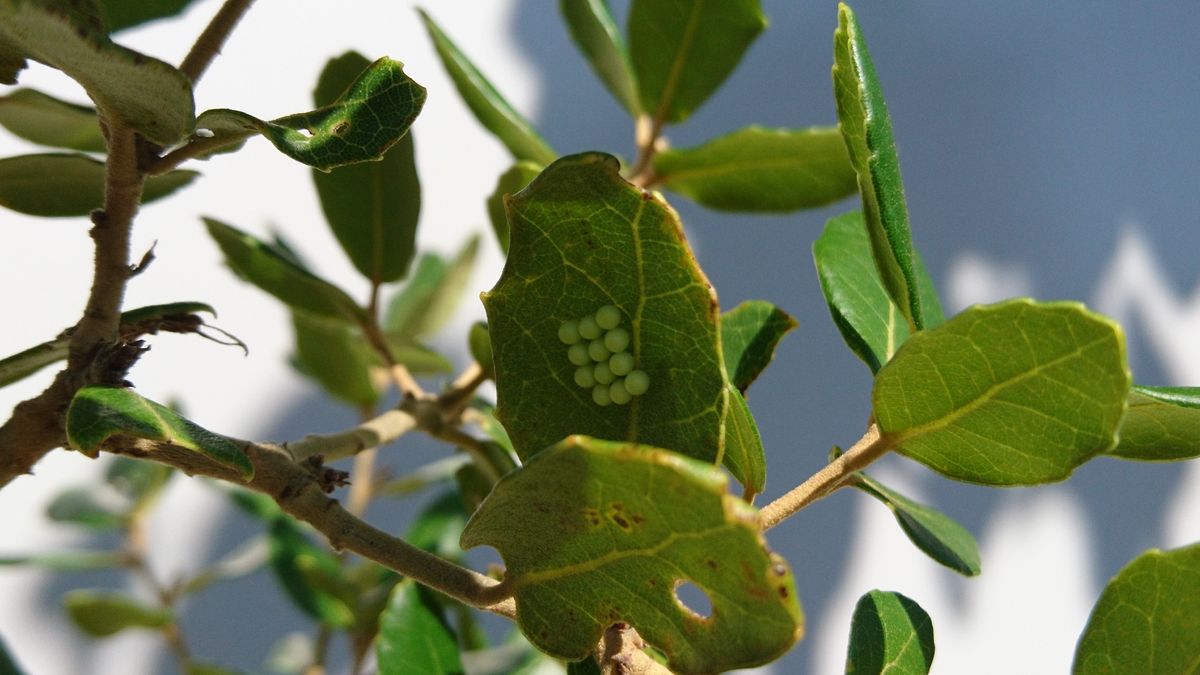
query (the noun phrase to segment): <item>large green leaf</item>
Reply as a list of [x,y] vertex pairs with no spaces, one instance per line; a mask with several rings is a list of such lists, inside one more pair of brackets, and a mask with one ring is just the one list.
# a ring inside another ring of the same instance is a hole
[[758,0],[632,0],[628,24],[631,57],[642,105],[654,118],[668,122],[681,122],[714,93],[738,64],[749,46],[767,25]]
[[1024,298],[987,306],[972,307],[941,326],[910,337],[877,376],[873,393],[874,415],[886,442],[906,455],[953,479],[992,485],[1037,484],[1065,479],[1075,467],[1114,446],[1130,385],[1123,335],[1115,323],[1072,302],[1037,303]]
[[1160,461],[1180,460],[1200,456],[1200,387],[1156,387],[1134,386],[1129,395],[1127,411],[1121,425],[1118,445],[1108,453],[1126,459]]
[[90,107],[73,104],[32,89],[19,89],[0,99],[0,124],[16,136],[37,144],[88,152],[104,152],[107,146],[101,132],[96,110]]
[[193,129],[194,113],[191,82],[184,74],[169,64],[118,45],[109,39],[98,7],[94,0],[1,0],[0,5],[0,83],[13,84],[16,80],[13,55],[34,59],[58,69],[81,84],[95,103],[102,117],[119,119],[151,141],[160,145],[173,145]]
[[[668,448],[707,461],[721,462],[728,393],[719,342],[719,308],[713,291],[694,260],[674,211],[655,195],[632,186],[619,176],[617,160],[605,154],[589,153],[559,159],[509,202],[512,230],[511,247],[504,271],[494,288],[483,295],[496,364],[497,414],[522,458],[528,458],[573,433]],[[649,389],[626,405],[597,404],[598,389],[583,387],[575,380],[577,369],[558,333],[565,323],[589,317],[605,306],[616,308],[620,326],[627,333],[635,367],[649,376]]]
[[[500,176],[494,190],[487,200],[487,208],[492,226],[503,253],[507,255],[509,248],[509,224],[507,218],[505,202],[506,197],[516,193],[530,183],[541,171],[545,167],[534,162],[526,161],[518,161]],[[573,6],[575,3],[567,2]]]
[[169,609],[149,606],[125,593],[87,590],[75,590],[67,593],[63,600],[67,613],[76,626],[88,635],[97,638],[107,637],[130,628],[161,629],[171,624],[175,618]]
[[721,316],[721,336],[724,361],[731,383],[744,392],[769,364],[773,358],[775,349],[781,339],[797,325],[796,321],[789,315],[769,302],[758,300],[744,302]]
[[1194,674],[1200,670],[1200,544],[1170,551],[1148,550],[1124,568],[1109,582],[1094,608],[1077,646],[1072,672],[1076,675],[1162,675],[1182,673]]
[[[143,307],[122,313],[120,325],[123,335],[136,335],[169,329],[173,324],[190,325],[195,319],[194,314],[200,312],[214,313],[213,309],[204,303],[192,302],[181,302]],[[67,359],[72,330],[68,329],[54,339],[0,360],[0,387],[22,379],[53,363]]]
[[71,446],[92,457],[97,456],[101,445],[112,436],[123,435],[168,443],[195,451],[216,462],[236,470],[247,479],[253,476],[254,468],[239,443],[209,431],[180,416],[170,409],[147,399],[128,389],[92,386],[78,390],[66,414],[66,433]]
[[398,340],[412,340],[431,336],[441,329],[453,314],[461,300],[463,292],[473,272],[479,244],[479,236],[472,236],[449,264],[434,254],[423,255],[419,260],[415,270],[408,283],[389,303],[383,324],[389,339]]
[[[909,328],[901,310],[889,297],[880,278],[878,269],[872,262],[870,240],[862,213],[855,211],[828,220],[822,235],[813,243],[813,255],[822,289],[834,321],[848,346],[875,372],[885,364],[908,337]],[[913,258],[919,294],[921,298],[922,325],[926,328],[936,327],[943,322],[941,306],[931,280],[919,256],[914,250]]]
[[[0,159],[0,206],[25,214],[48,217],[64,217],[85,216],[104,205],[105,167],[103,162],[81,154],[44,153],[18,156]],[[146,203],[166,196],[187,185],[198,176],[197,172],[186,170],[175,170],[162,175],[149,177],[146,181],[141,202]]]
[[891,510],[898,523],[913,544],[939,563],[965,576],[975,576],[981,572],[980,558],[977,544],[971,533],[949,517],[937,510],[914,501],[886,487],[863,473],[858,473],[851,484],[879,500]]
[[231,144],[261,133],[284,154],[295,160],[324,171],[348,164],[379,160],[406,133],[424,105],[427,90],[404,73],[402,63],[383,57],[371,64],[335,102],[312,111],[266,121],[236,110],[216,109],[204,111],[194,123],[199,131],[191,136],[190,141],[212,143],[214,138]]
[[593,70],[609,91],[630,114],[635,116],[642,112],[638,98],[628,51],[610,11],[606,0],[560,0],[559,6],[572,38]]
[[553,161],[557,155],[526,119],[515,110],[424,10],[418,11],[441,61],[463,100],[479,122],[500,140],[517,160],[530,160],[545,165]]
[[760,212],[786,212],[825,205],[852,195],[857,191],[856,173],[848,158],[845,144],[836,128],[820,127],[805,129],[772,129],[753,126],[708,141],[698,147],[666,150],[654,156],[653,165],[658,180],[667,188],[685,195],[701,204],[717,210]]
[[[536,647],[559,658],[577,661],[593,651],[604,630],[615,622],[629,622],[649,644],[665,653],[671,670],[678,673],[707,673],[767,663],[789,649],[801,633],[802,618],[788,564],[765,548],[755,509],[725,492],[726,480],[720,469],[661,449],[573,436],[545,451],[502,479],[468,524],[462,539],[464,549],[486,544],[498,549],[506,564],[505,582],[514,588],[520,629]],[[680,583],[690,583],[706,594],[712,606],[711,616],[703,617],[683,604],[674,591]]]
[[171,17],[180,14],[197,0],[99,0],[106,20],[106,24],[110,32],[115,32],[143,24],[154,20]]
[[447,624],[431,594],[413,581],[409,580],[396,584],[387,607],[380,618],[380,629],[376,650],[380,675],[401,675],[412,673],[435,675],[448,675],[464,673],[455,636]]
[[923,317],[907,209],[892,128],[880,85],[862,33],[852,10],[846,4],[839,4],[839,27],[835,33],[833,79],[839,123],[851,161],[856,171],[873,255],[887,293],[901,310],[911,328],[917,331],[923,327]]
[[303,312],[292,312],[292,321],[296,339],[296,350],[292,363],[301,373],[311,378],[333,397],[362,409],[376,405],[389,381],[382,359],[369,345],[358,329],[343,322],[329,320]]
[[[377,161],[356,163],[326,172],[314,169],[312,173],[324,214],[339,242],[359,271],[374,284],[394,281],[404,277],[413,256],[416,230],[420,209],[420,187],[415,162],[412,132],[406,134]],[[331,105],[371,63],[357,52],[349,52],[327,62],[314,93],[315,104],[319,107]]]
[[274,296],[292,308],[309,312],[315,315],[357,324],[363,320],[364,312],[344,291],[309,272],[283,252],[237,229],[211,218],[203,218],[209,233],[221,248],[228,266],[240,277]]
[[929,672],[934,656],[935,649],[932,623],[928,615],[916,602],[897,592],[874,590],[861,597],[856,606],[852,621],[850,642],[845,673],[857,675],[923,675]]

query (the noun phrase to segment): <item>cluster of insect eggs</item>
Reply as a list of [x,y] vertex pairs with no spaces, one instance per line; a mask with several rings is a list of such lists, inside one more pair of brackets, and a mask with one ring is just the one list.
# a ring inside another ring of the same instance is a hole
[[574,374],[575,383],[583,389],[591,389],[593,401],[598,405],[605,406],[614,403],[620,405],[629,403],[633,398],[646,392],[649,386],[649,377],[644,371],[637,369],[633,354],[628,351],[631,337],[628,331],[620,327],[622,315],[617,307],[608,304],[592,314],[577,320],[566,321],[559,327],[558,336],[561,342],[569,346],[567,359],[577,367]]

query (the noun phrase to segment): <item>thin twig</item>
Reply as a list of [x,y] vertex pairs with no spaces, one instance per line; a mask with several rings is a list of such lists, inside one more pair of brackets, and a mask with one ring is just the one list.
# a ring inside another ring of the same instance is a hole
[[892,449],[891,440],[880,435],[877,425],[872,424],[862,438],[852,447],[800,485],[764,507],[760,512],[761,530],[766,531],[810,504],[827,495],[843,484],[856,472],[864,468]]
[[406,411],[395,409],[388,411],[349,430],[329,435],[310,435],[301,440],[287,443],[283,446],[299,462],[320,454],[326,462],[352,456],[364,450],[380,446],[393,441],[417,427],[416,419]]
[[151,160],[145,168],[147,176],[156,176],[164,174],[176,168],[187,161],[213,152],[221,148],[246,140],[249,136],[226,135],[209,138],[192,138],[185,144],[160,157]]
[[235,470],[215,462],[193,451],[166,443],[119,437],[105,443],[106,450],[175,466],[190,475],[204,475],[242,485],[272,497],[286,513],[309,524],[326,536],[333,548],[348,550],[383,565],[469,605],[509,617],[515,617],[514,589],[477,572],[459,566],[413,546],[353,516],[336,501],[325,494],[323,487],[310,470],[293,461],[283,448],[262,444],[244,443],[244,450],[254,469],[254,476],[246,481]]
[[227,39],[252,4],[254,0],[227,0],[198,38],[181,64],[179,69],[195,84],[199,80],[221,49]]

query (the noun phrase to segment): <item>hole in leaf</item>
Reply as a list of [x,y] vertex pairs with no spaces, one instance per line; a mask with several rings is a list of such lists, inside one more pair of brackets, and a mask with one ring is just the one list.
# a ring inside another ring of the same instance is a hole
[[692,582],[685,580],[677,580],[674,592],[676,602],[684,609],[701,619],[710,619],[713,609],[711,601],[707,594]]

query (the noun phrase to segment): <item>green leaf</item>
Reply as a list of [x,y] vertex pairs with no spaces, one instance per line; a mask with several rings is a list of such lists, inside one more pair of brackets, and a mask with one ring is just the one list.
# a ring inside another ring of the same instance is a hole
[[110,32],[115,32],[136,26],[159,19],[171,17],[183,13],[195,0],[99,0],[106,20],[106,24]]
[[[509,248],[509,225],[507,217],[505,202],[506,197],[515,194],[529,184],[544,169],[542,165],[528,161],[518,161],[499,177],[496,187],[487,200],[487,208],[492,226],[503,253],[507,256]],[[573,6],[576,3],[567,2]]]
[[765,487],[766,473],[766,463],[765,452],[756,423],[741,392],[731,384],[728,389],[729,405],[727,409],[725,426],[726,442],[723,463],[737,481],[743,485],[744,491],[743,499],[750,502],[754,495],[762,493]]
[[[39,567],[56,572],[69,572],[90,571],[115,568],[124,565],[128,562],[128,556],[122,552],[112,551],[70,551],[66,552],[20,556],[12,556],[0,557],[0,566],[21,566],[26,565]],[[0,674],[6,672],[0,667]]]
[[[358,270],[375,285],[405,277],[414,253],[414,243],[420,209],[420,187],[415,162],[412,132],[406,134],[384,154],[380,161],[358,163],[328,171],[312,170],[313,177],[325,216],[340,244]],[[366,58],[355,52],[349,52],[327,62],[314,93],[315,104],[319,107],[330,106],[358,75],[371,66]]]
[[342,570],[336,558],[329,552],[316,546],[304,534],[287,516],[281,515],[271,521],[269,531],[270,544],[269,563],[281,585],[294,604],[312,618],[329,627],[341,629],[350,627],[354,622],[354,613],[352,608],[341,595],[342,589],[332,582],[340,577]]
[[[121,313],[121,334],[139,334],[161,330],[174,323],[190,323],[196,318],[189,316],[199,312],[214,313],[213,309],[204,303],[192,302],[182,302],[144,307]],[[72,330],[68,329],[54,339],[0,360],[0,388],[35,373],[45,366],[67,358]]]
[[643,111],[638,100],[632,65],[618,27],[611,14],[606,0],[560,0],[559,7],[574,42],[586,58],[592,69],[612,95],[634,118]]
[[632,0],[628,24],[631,57],[642,105],[656,119],[670,123],[681,122],[714,93],[738,64],[749,46],[767,25],[758,0],[679,0],[668,2],[657,0]]
[[[18,156],[0,159],[0,206],[29,215],[48,217],[64,217],[85,216],[102,207],[104,202],[105,169],[103,162],[81,154],[44,153]],[[146,179],[142,200],[145,204],[166,196],[187,185],[198,176],[196,171],[176,170]]]
[[166,146],[176,143],[193,129],[194,106],[190,79],[170,64],[118,45],[109,39],[94,0],[6,0],[0,3],[0,72],[0,83],[15,84],[17,71],[23,66],[16,57],[31,58],[60,70],[83,86],[103,117],[121,120],[153,143]]
[[236,548],[194,574],[179,592],[184,595],[194,594],[218,582],[242,577],[257,571],[267,563],[270,549],[268,536],[260,535],[244,542]]
[[402,335],[385,335],[385,338],[394,359],[408,368],[410,372],[416,375],[443,374],[451,372],[455,366],[445,356],[427,346]]
[[[469,522],[461,540],[464,548],[487,544],[498,549],[507,567],[505,582],[515,590],[518,625],[534,646],[558,658],[577,661],[592,652],[606,628],[616,622],[629,623],[653,646],[665,653],[673,673],[707,673],[767,663],[791,647],[802,631],[802,616],[795,594],[793,577],[785,561],[765,548],[756,510],[725,492],[726,479],[720,469],[665,450],[574,436],[539,454],[502,479]],[[682,604],[675,594],[678,583],[692,583],[707,595],[712,605],[712,615],[704,618]]]
[[[909,335],[909,328],[901,310],[889,297],[879,276],[878,268],[872,263],[869,235],[861,213],[856,211],[841,215],[828,221],[822,234],[813,244],[813,255],[822,289],[834,321],[847,344],[875,373],[889,360]],[[919,293],[921,297],[922,325],[927,328],[937,327],[944,321],[940,304],[931,280],[919,256],[913,251]]]
[[839,27],[835,33],[833,79],[839,126],[857,175],[873,256],[888,294],[900,309],[913,332],[924,327],[909,220],[892,128],[882,92],[866,43],[853,12],[846,4],[839,4]]
[[775,350],[780,340],[797,325],[796,320],[780,309],[767,301],[754,300],[744,302],[721,316],[721,337],[724,362],[732,384],[743,393],[769,364],[773,358]]
[[405,74],[401,63],[384,57],[372,63],[334,103],[309,112],[295,114],[266,122],[243,112],[227,109],[207,110],[196,119],[195,128],[203,131],[192,135],[188,141],[211,143],[213,138],[234,143],[262,133],[279,151],[295,160],[324,171],[348,164],[379,160],[406,133],[424,105],[427,90]]
[[220,464],[236,470],[247,480],[253,476],[254,468],[239,443],[209,431],[178,415],[170,409],[140,396],[132,390],[97,386],[89,386],[78,391],[66,413],[66,433],[71,446],[92,457],[98,456],[100,445],[114,435],[126,435],[154,441],[160,441],[195,451]]
[[388,383],[387,373],[381,358],[367,343],[360,330],[342,322],[325,319],[303,312],[292,312],[292,321],[296,339],[296,351],[292,361],[297,370],[312,379],[333,397],[361,409],[374,406],[380,399]]
[[237,229],[211,218],[203,218],[209,233],[223,251],[228,266],[240,277],[274,296],[292,308],[309,312],[315,315],[357,324],[364,320],[364,312],[351,297],[335,286],[309,272],[275,248]]
[[897,592],[874,590],[859,598],[852,620],[851,633],[846,672],[856,675],[924,675],[930,671],[935,649],[932,623],[927,613],[913,600]]
[[153,503],[174,473],[171,467],[146,460],[142,460],[129,457],[119,456],[113,459],[106,472],[106,482],[137,508],[143,508]]
[[1168,461],[1200,457],[1200,387],[1151,387],[1134,385],[1129,395],[1126,415],[1121,424],[1119,444],[1108,454],[1130,460]]
[[380,675],[398,675],[413,673],[436,675],[464,673],[455,636],[447,625],[431,595],[409,579],[400,583],[393,589],[389,603],[380,620],[380,631],[376,651]]
[[51,520],[79,525],[96,530],[114,530],[122,528],[127,522],[128,516],[124,511],[123,506],[96,487],[68,488],[55,497],[48,506],[46,514]]
[[0,124],[16,136],[37,144],[88,152],[103,153],[108,148],[101,132],[96,110],[90,107],[73,104],[32,89],[19,89],[6,96],[0,98]]
[[466,56],[450,39],[424,10],[417,9],[442,63],[463,100],[479,122],[501,141],[516,160],[529,160],[545,165],[553,162],[557,155],[524,117],[513,108]]
[[23,675],[24,671],[18,666],[8,650],[3,638],[0,638],[0,674],[5,675]]
[[[719,341],[719,306],[683,237],[677,215],[659,197],[630,185],[619,176],[617,160],[605,154],[591,153],[562,158],[546,169],[531,185],[508,201],[513,226],[511,249],[503,273],[494,288],[483,295],[494,352],[498,398],[497,413],[523,460],[573,433],[663,447],[714,463],[722,462],[728,394]],[[605,305],[617,308],[636,368],[649,375],[649,389],[626,405],[597,405],[592,391],[575,383],[577,365],[568,360],[568,346],[559,339],[562,324],[592,315]]]
[[992,305],[971,307],[940,327],[913,335],[878,373],[873,394],[874,415],[886,443],[949,478],[990,485],[1028,485],[1065,479],[1077,465],[1113,448],[1130,386],[1123,335],[1115,323],[1072,302],[1037,303],[1024,298]]
[[805,129],[774,129],[752,126],[717,138],[697,147],[667,150],[654,156],[653,165],[656,176],[664,187],[687,196],[700,204],[717,210],[755,212],[786,212],[825,205],[852,195],[857,191],[856,175],[839,132],[833,127],[817,127]]
[[877,499],[891,510],[901,528],[913,544],[937,562],[965,576],[975,576],[981,573],[980,557],[976,541],[969,531],[941,512],[907,498],[862,473],[857,473],[851,484]]
[[1073,675],[1112,674],[1140,675],[1144,674],[1195,673],[1200,665],[1200,544],[1165,552],[1154,549],[1145,552],[1124,568],[1108,583],[1093,610],[1077,646],[1072,671]]
[[472,237],[448,264],[436,255],[426,254],[419,259],[416,268],[407,285],[389,303],[383,324],[384,332],[391,338],[411,340],[431,336],[441,329],[453,314],[472,275],[479,244],[479,236]]
[[77,627],[89,636],[96,638],[107,637],[130,628],[162,629],[175,621],[172,612],[167,608],[149,606],[124,593],[88,590],[75,590],[67,593],[63,601],[68,615]]

